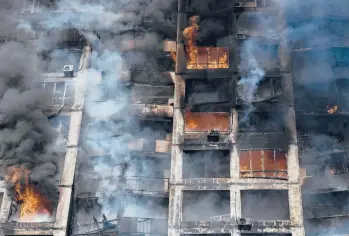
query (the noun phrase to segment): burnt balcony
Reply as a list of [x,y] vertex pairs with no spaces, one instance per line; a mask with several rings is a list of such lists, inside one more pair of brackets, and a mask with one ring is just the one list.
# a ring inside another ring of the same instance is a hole
[[[140,195],[155,196],[164,197],[168,195],[169,187],[169,178],[146,177],[142,176],[128,177],[124,177],[114,176],[111,174],[109,178],[111,182],[115,182],[120,186],[120,190],[122,189],[136,195]],[[94,199],[98,198],[104,194],[103,192],[94,192],[96,193],[88,192],[79,193],[77,198],[82,199]]]
[[[271,38],[278,38],[276,31],[278,25],[276,24],[278,23],[276,14],[263,14],[263,12],[256,12],[245,12],[239,16],[236,23],[237,25],[237,38],[256,37],[268,38],[272,42]],[[265,29],[269,29],[269,31],[265,31]],[[273,30],[274,28],[274,32],[269,32]]]
[[19,222],[11,221],[13,222],[0,223],[0,229],[2,229],[6,231],[13,232],[13,229],[26,230],[50,230],[54,229],[54,223],[52,222],[43,222],[37,223],[23,222]]
[[216,69],[228,69],[229,67],[229,48],[219,47],[203,47],[195,46],[193,47],[188,49],[187,52],[187,64],[186,66],[188,70],[195,70]]
[[313,219],[328,218],[341,216],[343,217],[349,215],[349,207],[347,202],[348,196],[348,191],[335,191],[337,192],[332,192],[312,194],[308,194],[303,196],[303,203],[304,219]]
[[230,113],[224,112],[185,112],[185,124],[184,131],[185,131],[184,140],[185,150],[208,150],[212,149],[217,150],[226,150],[230,148],[229,136],[231,128],[230,127]]
[[132,100],[134,103],[147,104],[167,105],[171,99],[173,99],[174,90],[173,86],[159,85],[136,84],[134,84],[132,88]]

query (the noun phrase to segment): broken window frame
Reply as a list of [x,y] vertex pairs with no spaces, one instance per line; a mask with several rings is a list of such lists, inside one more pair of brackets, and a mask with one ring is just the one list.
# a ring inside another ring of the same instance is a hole
[[[239,150],[239,154],[240,178],[269,178],[288,179],[287,155],[285,151],[276,149],[241,149],[243,150]],[[267,166],[265,166],[266,160],[264,153],[266,151],[273,151],[273,164],[274,168],[269,170]],[[278,151],[280,153],[284,153],[285,159],[284,161],[286,165],[286,169],[277,169],[279,164],[283,164],[282,162],[277,160],[277,155]],[[243,164],[242,160],[242,156],[244,152],[248,152],[249,153],[248,158],[248,164],[249,166]],[[255,151],[260,151],[261,153],[260,157],[258,159],[254,160],[253,159],[252,152],[257,152]],[[256,169],[250,169],[255,167],[253,163],[257,163],[257,161],[260,161],[260,170]],[[244,166],[247,166],[245,170],[244,171]],[[271,173],[272,175],[268,174]]]
[[[49,104],[45,104],[44,106],[61,108],[62,106],[69,105],[73,105],[74,101],[74,95],[75,91],[73,82],[63,81],[59,81],[61,82],[41,82],[35,83],[34,88],[37,89],[42,89],[42,92],[46,92],[50,95],[51,101]],[[57,88],[57,84],[62,85],[64,85],[63,90],[64,91],[58,91]],[[52,90],[52,92],[47,90],[46,87],[50,89],[49,85],[53,85]],[[69,89],[72,89],[72,94],[68,93]],[[71,104],[67,102],[71,101]]]

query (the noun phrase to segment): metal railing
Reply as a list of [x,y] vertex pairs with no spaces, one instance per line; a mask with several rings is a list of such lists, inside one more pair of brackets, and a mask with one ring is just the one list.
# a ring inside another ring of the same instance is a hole
[[13,221],[13,222],[0,223],[0,229],[15,229],[13,228],[20,229],[50,229],[54,228],[54,223],[52,222],[42,222],[38,223],[32,222],[17,222]]
[[[148,193],[150,194],[155,193],[160,193],[164,194],[168,193],[169,189],[169,178],[144,177],[129,177],[124,179],[120,177],[110,177],[111,180],[120,181],[120,190],[125,190],[141,194]],[[78,197],[81,198],[97,198],[104,194],[103,193],[103,192],[94,193],[82,192],[84,193],[79,193]]]
[[98,222],[98,226],[96,223],[92,222],[85,224],[74,224],[73,229],[74,235],[89,235],[98,234],[97,231],[102,232],[103,235],[103,231],[108,232],[114,231],[123,234],[123,233],[132,234],[163,235],[167,235],[167,230],[168,220],[166,219],[141,218],[132,217],[121,217],[123,218],[107,221],[109,226],[113,225],[116,227],[112,230],[107,228],[103,228],[105,222]]
[[142,191],[149,192],[168,192],[169,186],[169,178],[139,177],[129,177],[131,178],[126,178],[125,189],[133,191],[137,191],[144,192]]

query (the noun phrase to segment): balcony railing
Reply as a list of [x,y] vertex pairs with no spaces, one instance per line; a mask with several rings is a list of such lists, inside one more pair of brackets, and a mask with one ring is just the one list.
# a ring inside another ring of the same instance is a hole
[[[111,180],[115,179],[115,181],[120,181],[120,189],[122,189],[136,193],[141,194],[167,194],[169,190],[169,178],[141,177],[131,177],[124,179],[126,180],[121,179],[121,177],[115,177],[111,176],[110,178]],[[78,193],[78,198],[98,198],[101,196],[103,196],[103,192],[97,192],[95,193],[89,192]]]
[[34,230],[39,229],[50,229],[54,228],[54,223],[52,222],[42,222],[38,223],[24,222],[7,222],[5,223],[0,223],[0,229],[8,230],[13,229],[30,229]]
[[307,208],[306,206],[304,209],[304,218],[308,219],[317,218],[325,218],[333,216],[342,216],[349,215],[348,208],[342,205],[337,205],[339,206],[324,206]]
[[[123,218],[108,221],[107,222],[99,222],[97,227],[96,223],[78,224],[73,225],[74,235],[99,235],[104,232],[102,231],[111,232],[109,229],[113,228],[113,231],[123,234],[127,234],[138,235],[142,234],[153,235],[167,235],[167,230],[168,220],[166,219],[139,218],[132,217],[121,217]],[[108,226],[107,228],[104,226]]]
[[126,179],[125,189],[132,191],[139,192],[168,192],[169,188],[169,179],[167,178],[158,178],[138,177],[132,177]]

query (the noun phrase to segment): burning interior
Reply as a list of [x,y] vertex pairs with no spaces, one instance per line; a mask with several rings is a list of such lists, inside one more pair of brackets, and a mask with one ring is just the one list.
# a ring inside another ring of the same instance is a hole
[[[227,22],[228,17],[224,18],[224,17],[215,18],[201,17],[197,15],[192,15],[188,20],[188,26],[183,30],[183,34],[185,41],[186,63],[187,69],[225,69],[229,68],[229,47],[219,47],[215,45],[220,45],[218,35],[223,36],[229,32],[229,22]],[[174,54],[172,54],[175,60]]]
[[185,132],[202,132],[214,130],[221,132],[228,132],[230,129],[230,111],[231,97],[230,93],[231,87],[231,83],[229,79],[214,79],[210,80],[196,79],[186,80],[186,91],[185,102],[186,106],[185,117]]
[[287,169],[287,161],[286,152],[279,150],[240,150],[240,176],[244,178],[275,178],[286,179],[288,178]]
[[[242,217],[251,219],[256,220],[290,220],[288,190],[241,190]],[[268,214],[264,213],[268,212]]]
[[5,177],[6,181],[12,185],[14,202],[13,200],[11,219],[15,221],[24,222],[49,222],[53,221],[54,217],[54,206],[51,200],[40,191],[35,182],[30,180],[30,172],[24,165],[19,167],[12,167],[8,168],[7,173]]
[[182,218],[183,221],[208,221],[212,220],[216,217],[226,216],[230,214],[230,191],[225,191],[219,190],[221,191],[183,191]]
[[[330,50],[304,51],[295,53],[293,63],[295,78],[294,82],[295,90],[295,102],[297,112],[306,113],[323,113],[327,114],[344,113],[348,112],[348,89],[349,83],[347,77],[347,66],[349,62],[346,56],[347,49],[343,48],[333,48]],[[314,67],[322,69],[314,71]]]
[[185,151],[183,159],[183,178],[230,178],[230,154],[229,150],[224,150],[216,151],[218,150],[210,151]]

